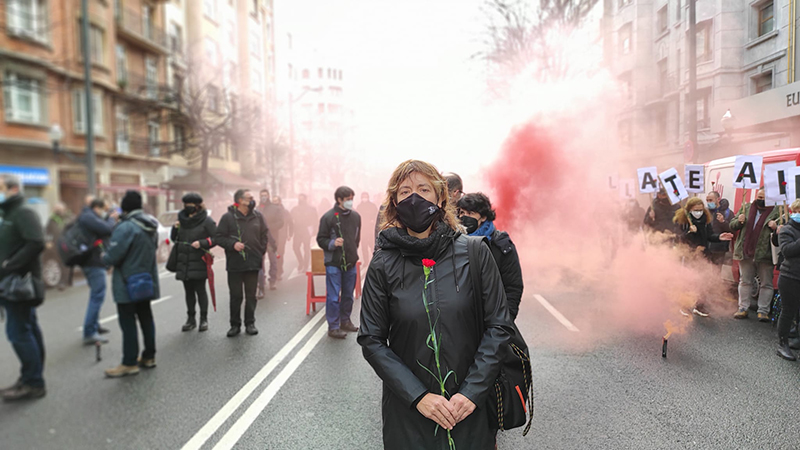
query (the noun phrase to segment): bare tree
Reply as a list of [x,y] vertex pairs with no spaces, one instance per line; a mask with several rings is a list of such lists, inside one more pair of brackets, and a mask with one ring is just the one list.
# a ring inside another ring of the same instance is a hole
[[476,56],[486,61],[495,81],[512,78],[522,74],[529,75],[539,81],[558,80],[570,77],[570,68],[566,52],[563,46],[559,44],[581,26],[598,0],[539,0],[535,3],[524,0],[486,0],[483,7],[487,20],[487,26],[483,51],[479,52]]

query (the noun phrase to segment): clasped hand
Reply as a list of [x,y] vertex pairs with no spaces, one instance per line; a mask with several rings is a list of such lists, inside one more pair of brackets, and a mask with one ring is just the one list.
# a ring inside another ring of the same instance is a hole
[[456,394],[449,400],[439,394],[427,393],[417,405],[418,411],[425,417],[433,421],[446,430],[452,430],[455,426],[474,412],[476,408],[475,404],[462,394]]

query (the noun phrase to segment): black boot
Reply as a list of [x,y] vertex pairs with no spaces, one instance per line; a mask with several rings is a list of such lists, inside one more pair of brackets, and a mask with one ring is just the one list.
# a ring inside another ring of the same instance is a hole
[[793,352],[789,346],[788,337],[780,337],[779,340],[779,347],[777,351],[778,355],[783,358],[790,361],[796,361],[797,359],[796,355]]
[[794,350],[800,350],[800,338],[794,337],[795,338],[789,337],[788,339],[789,347]]
[[199,327],[199,332],[204,332],[208,330],[208,322],[207,317],[201,315]]
[[196,328],[197,325],[195,317],[193,315],[189,315],[187,319],[187,322],[183,325],[182,330],[184,332],[190,331]]

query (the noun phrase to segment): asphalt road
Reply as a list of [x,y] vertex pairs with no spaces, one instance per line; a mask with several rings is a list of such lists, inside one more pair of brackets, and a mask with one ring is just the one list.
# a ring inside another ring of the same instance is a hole
[[[224,337],[228,327],[227,288],[222,261],[217,262],[218,311],[210,314],[210,330],[205,333],[179,331],[186,316],[182,285],[169,273],[162,278],[162,301],[153,306],[157,332],[157,368],[126,379],[105,380],[102,369],[118,364],[121,357],[120,334],[110,293],[100,316],[109,320],[111,343],[103,347],[103,360],[96,363],[94,348],[81,346],[80,327],[88,294],[86,286],[51,292],[39,314],[47,346],[46,378],[49,394],[42,400],[19,404],[0,404],[0,448],[4,450],[29,449],[381,449],[380,382],[363,358],[353,335],[342,341],[328,339],[322,314],[305,316],[306,277],[288,277],[259,304],[256,314],[259,336]],[[661,358],[661,328],[646,332],[624,331],[606,322],[603,295],[578,278],[568,288],[537,292],[535,279],[529,279],[517,324],[531,346],[535,376],[536,413],[533,429],[523,438],[519,429],[499,434],[499,449],[800,449],[800,426],[796,417],[800,404],[800,367],[774,356],[776,340],[772,326],[754,321],[733,321],[727,314],[689,323],[686,333],[671,338],[668,359]],[[10,385],[17,377],[18,363],[9,345],[0,343],[0,382]],[[286,258],[287,270],[295,265],[292,255]]]

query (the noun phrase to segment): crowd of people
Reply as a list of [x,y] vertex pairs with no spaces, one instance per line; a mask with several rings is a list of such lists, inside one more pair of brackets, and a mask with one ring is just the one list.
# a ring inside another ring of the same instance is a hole
[[[800,349],[797,327],[798,313],[800,302],[796,283],[800,283],[800,242],[800,201],[794,201],[782,217],[779,207],[766,205],[765,190],[760,188],[753,202],[744,202],[736,213],[731,210],[729,201],[715,191],[709,192],[704,201],[698,197],[690,198],[682,204],[671,205],[665,190],[659,191],[639,223],[646,232],[667,237],[668,241],[684,245],[689,248],[687,265],[702,261],[721,267],[729,254],[738,270],[738,307],[732,318],[743,320],[749,317],[753,308],[758,321],[767,323],[778,320],[779,347],[776,354],[793,362],[798,356],[792,351]],[[690,311],[680,310],[685,315],[692,313],[703,318],[710,315],[702,298]],[[632,217],[638,214],[634,206],[627,206],[626,211],[627,223],[634,224]],[[778,277],[778,291],[775,290],[774,281]]]

